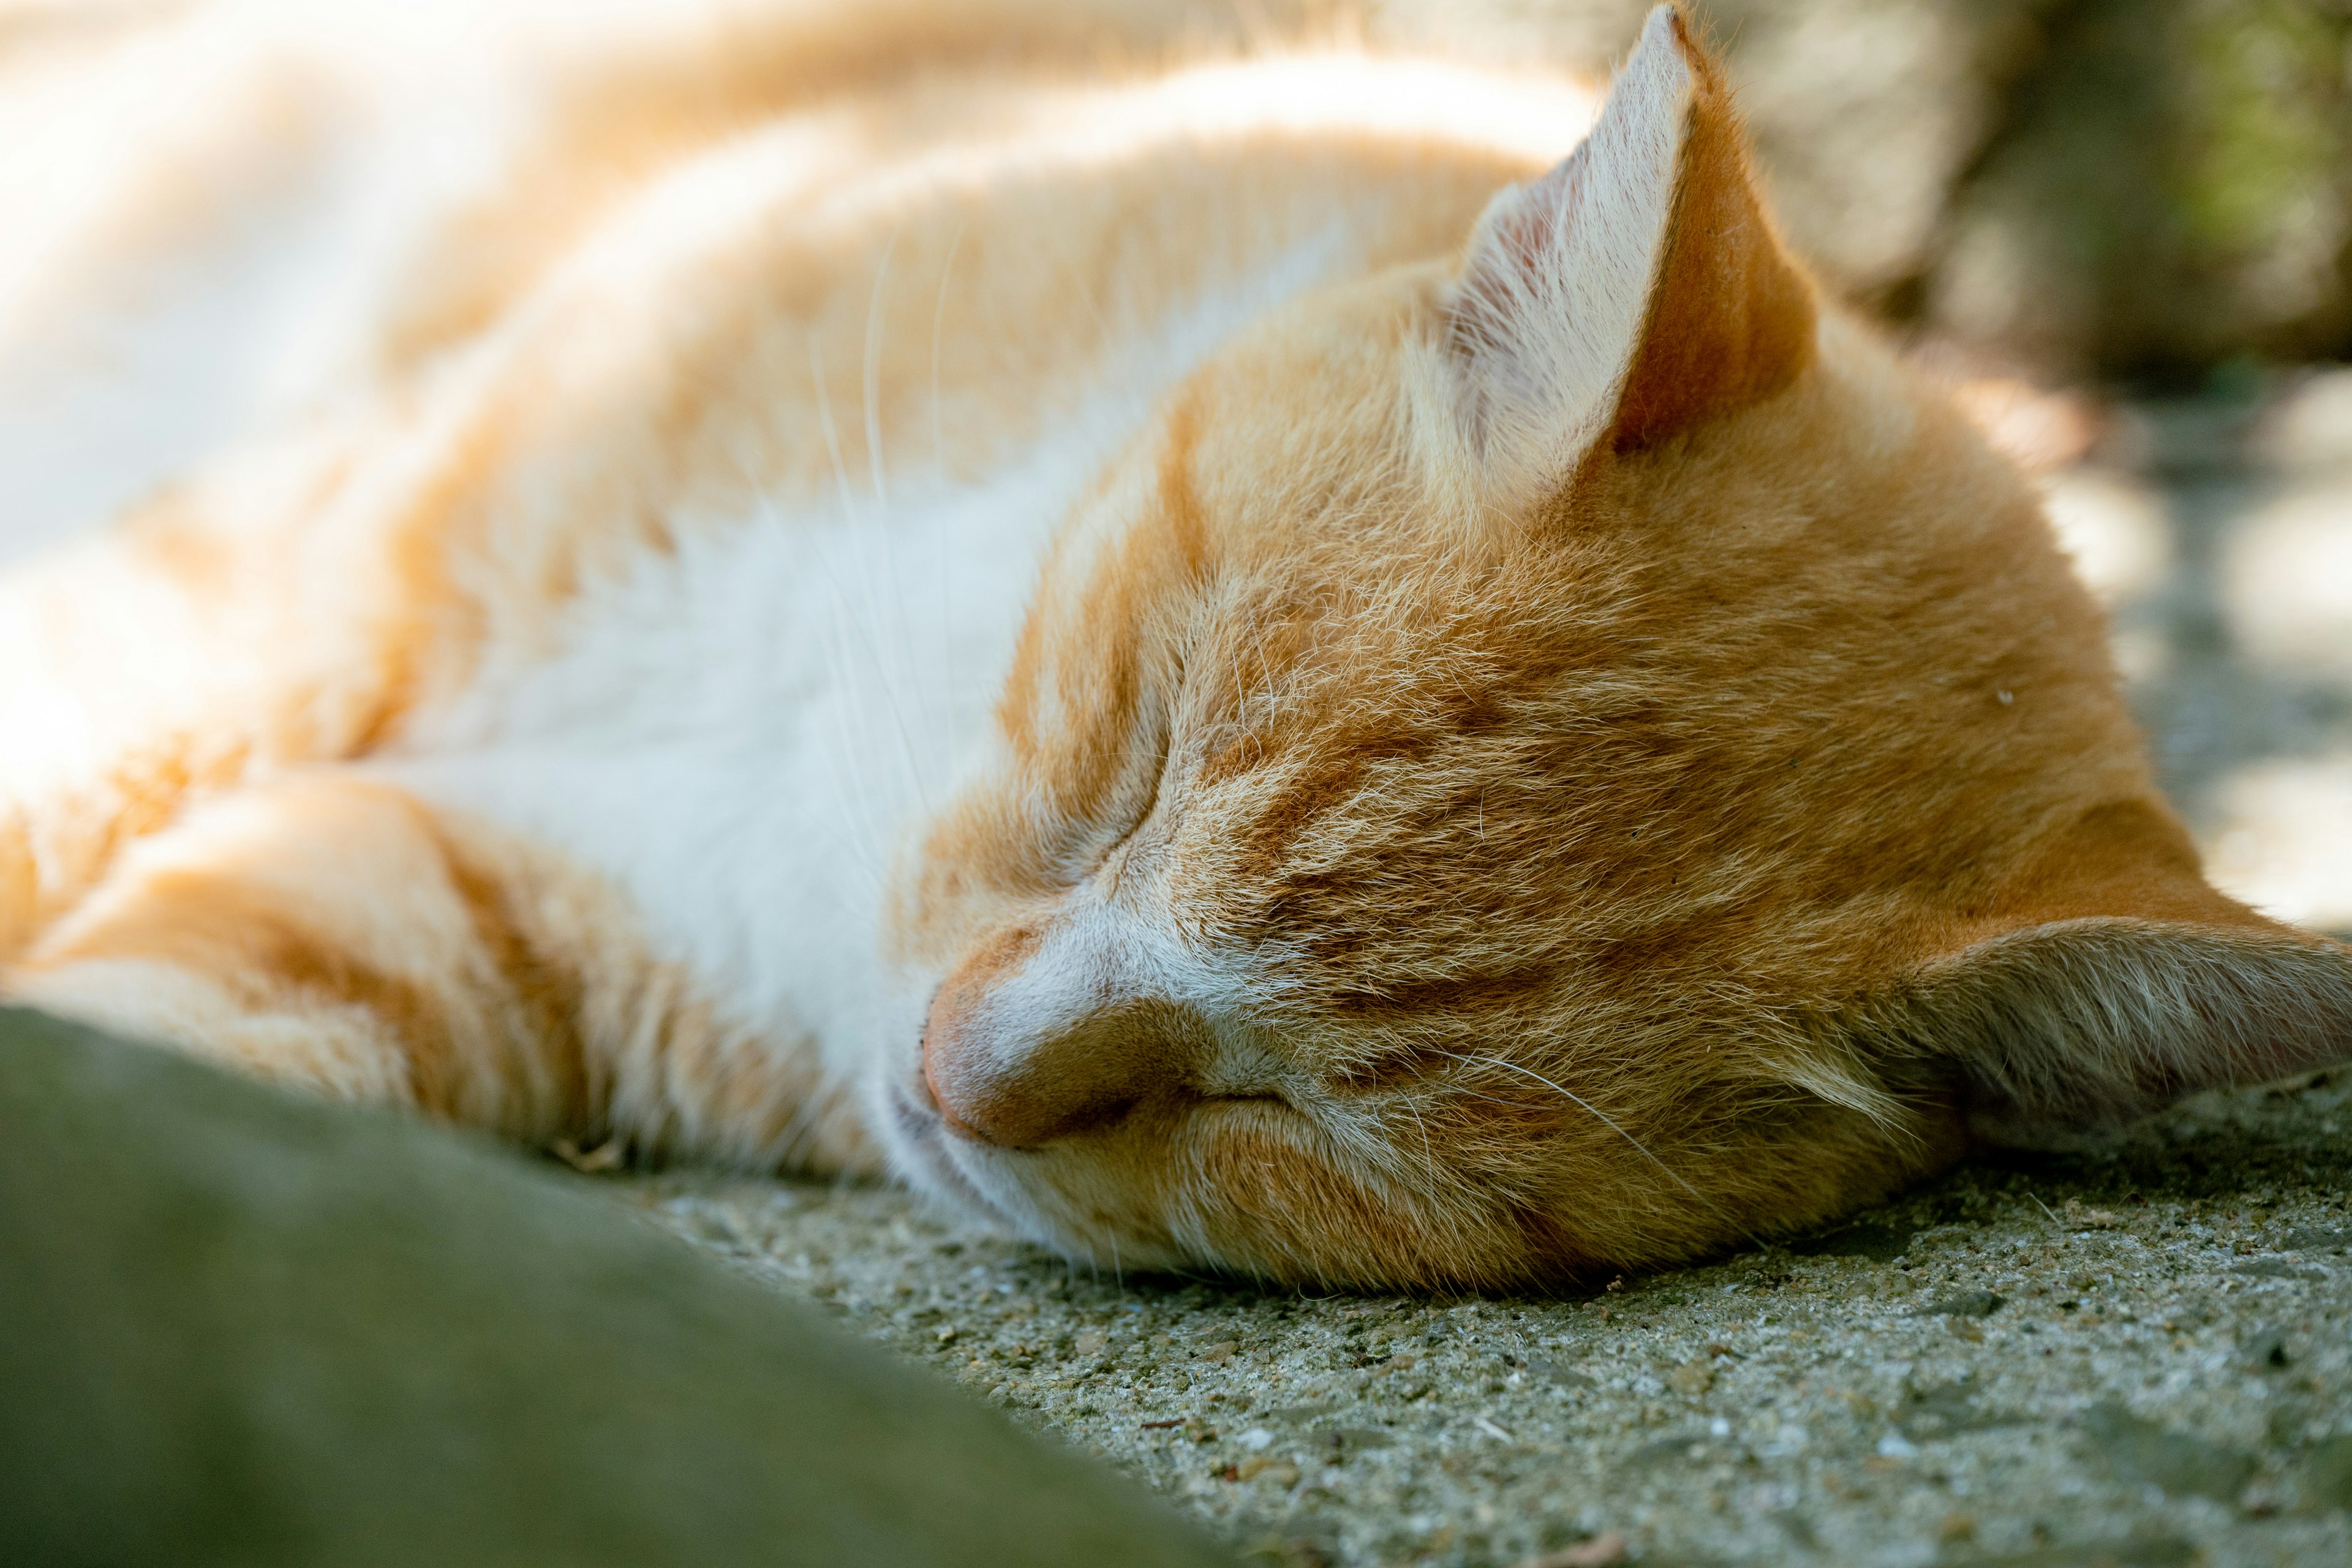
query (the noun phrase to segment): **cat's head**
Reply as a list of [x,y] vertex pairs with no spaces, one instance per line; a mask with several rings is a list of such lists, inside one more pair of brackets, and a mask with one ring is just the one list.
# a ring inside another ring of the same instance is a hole
[[1303,302],[1252,331],[1187,382],[1079,508],[1050,560],[1000,702],[993,763],[930,826],[894,916],[906,959],[940,981],[923,1035],[887,1066],[886,1132],[906,1170],[1081,1257],[1357,1284],[1506,1283],[1667,1261],[1822,1218],[1947,1162],[1989,1125],[2076,1125],[2147,1109],[2195,1085],[2269,1075],[2352,1050],[2352,956],[2255,916],[2208,888],[2118,697],[2099,616],[2059,555],[2029,487],[1866,332],[1827,310],[1764,216],[1722,79],[1677,15],[1659,10],[1587,142],[1548,176],[1498,196],[1454,263],[1401,271]]

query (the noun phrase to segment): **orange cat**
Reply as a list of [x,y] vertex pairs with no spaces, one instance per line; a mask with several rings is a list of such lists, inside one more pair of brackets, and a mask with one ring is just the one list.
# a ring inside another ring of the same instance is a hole
[[340,1097],[407,1104],[539,1142],[567,1136],[760,1166],[880,1167],[1080,1257],[1370,1286],[1587,1279],[1819,1221],[1958,1158],[1975,1136],[2083,1126],[2352,1053],[2352,954],[2219,896],[2153,785],[2088,602],[2022,480],[1786,254],[1762,208],[1722,77],[1674,11],[1657,11],[1598,118],[1570,82],[1354,50],[1231,40],[1145,5],[531,3],[498,7],[226,5],[6,58],[0,119],[44,130],[0,192],[21,243],[0,284],[10,526],[50,533],[170,476],[115,521],[16,572],[0,600],[0,912],[13,996]]

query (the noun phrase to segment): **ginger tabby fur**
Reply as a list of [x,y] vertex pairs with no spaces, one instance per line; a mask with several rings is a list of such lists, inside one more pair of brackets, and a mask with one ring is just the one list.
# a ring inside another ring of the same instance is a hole
[[[0,924],[11,995],[288,1082],[551,1141],[808,1170],[882,1168],[1079,1258],[1355,1286],[1513,1286],[1668,1263],[1821,1221],[1958,1159],[1976,1139],[2063,1132],[2352,1053],[2352,955],[2215,893],[2152,780],[2088,601],[2021,479],[1932,388],[1821,295],[1772,228],[1722,76],[1680,16],[1662,6],[1599,112],[1578,83],[1366,50],[1148,4],[515,4],[500,7],[209,5],[110,33],[0,45],[0,117],[50,126],[56,179],[0,187],[28,244],[0,284],[0,410],[40,432],[9,457],[20,535],[126,502],[0,586]],[[309,293],[244,290],[256,232],[299,260]],[[104,134],[76,105],[136,102],[141,135]]]

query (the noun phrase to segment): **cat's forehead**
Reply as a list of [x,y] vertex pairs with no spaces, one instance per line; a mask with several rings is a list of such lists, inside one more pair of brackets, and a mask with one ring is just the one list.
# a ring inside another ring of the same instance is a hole
[[[1532,531],[1573,543],[1613,535],[1630,549],[1688,550],[1690,524],[1725,527],[1720,548],[1738,549],[1742,516],[1804,509],[1881,513],[1890,549],[1939,526],[1934,489],[1999,491],[2007,501],[2015,479],[1920,378],[1864,328],[1833,310],[1821,314],[1807,370],[1777,397],[1674,442],[1632,456],[1592,454],[1531,500],[1498,495],[1480,480],[1483,459],[1460,403],[1460,366],[1444,340],[1450,314],[1440,269],[1412,268],[1298,302],[1234,342],[1164,401],[1140,437],[1105,470],[1066,539],[1058,574],[1083,576],[1154,564],[1173,569],[1168,585],[1242,582],[1334,608],[1370,633],[1393,632],[1395,621],[1357,621],[1348,594],[1391,604],[1425,588],[1469,594],[1513,556],[1521,579],[1572,575],[1584,565],[1573,550],[1526,557]],[[1811,542],[1781,538],[1779,548],[1844,549],[1849,542],[1826,533]]]
[[[1405,450],[1355,479],[1285,472],[1301,448],[1237,419],[1222,447],[1208,436],[1232,410],[1213,379],[1191,413],[1190,440],[1162,445],[1154,498],[1180,497],[1181,508],[1129,518],[1145,535],[1180,510],[1203,547],[1173,594],[1169,773],[1196,889],[1255,889],[1265,921],[1442,930],[1447,908],[1556,925],[1557,899],[1520,910],[1506,895],[1532,854],[1595,886],[1644,885],[1664,854],[1710,858],[1730,880],[1755,864],[1873,856],[1908,872],[1937,835],[1890,836],[1882,822],[1822,816],[1818,792],[1859,779],[1924,822],[1941,810],[1939,757],[1993,743],[1968,687],[1984,679],[2072,695],[2099,685],[2077,636],[2021,642],[2001,627],[2084,620],[2062,563],[2042,545],[2031,494],[1883,351],[1832,318],[1818,366],[1770,405],[1712,425],[1701,437],[1587,468],[1534,510],[1505,514],[1448,488],[1444,462]],[[1420,437],[1408,395],[1354,407],[1352,432],[1402,447]]]
[[[1478,486],[1475,451],[1452,399],[1441,291],[1417,268],[1298,307],[1204,368],[1165,402],[1142,437],[1106,470],[1048,565],[1042,614],[1103,626],[1111,605],[1191,643],[1196,679],[1251,664],[1261,677],[1363,679],[1380,688],[1462,682],[1467,669],[1503,661],[1499,678],[1539,674],[1556,643],[1586,637],[1628,591],[1628,572],[1646,574],[1642,591],[1707,573],[1717,554],[1747,548],[1747,528],[1803,512],[1885,526],[1876,553],[1899,553],[1939,527],[1930,492],[1946,469],[1961,508],[1970,487],[2013,492],[2014,485],[1876,342],[1835,315],[1823,317],[1817,365],[1773,403],[1655,451],[1577,468],[1533,506],[1507,504]],[[1852,552],[1852,531],[1778,529],[1771,548],[1784,563]],[[1094,649],[1070,641],[1066,655],[1090,661]],[[1687,595],[1681,602],[1701,617],[1711,606]]]

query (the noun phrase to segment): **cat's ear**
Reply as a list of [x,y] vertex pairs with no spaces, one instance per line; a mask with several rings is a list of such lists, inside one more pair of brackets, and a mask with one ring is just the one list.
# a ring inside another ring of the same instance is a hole
[[2086,814],[2034,868],[2011,913],[1966,921],[1900,984],[1868,1000],[1848,1022],[1848,1040],[1898,1081],[1916,1074],[1957,1084],[1977,1133],[1993,1142],[2034,1144],[2116,1125],[2201,1089],[2261,1083],[2352,1058],[2352,947],[2269,921],[2225,898],[2204,882],[2186,835],[2168,813],[2146,803],[2124,803]]
[[1762,398],[1788,384],[1811,361],[1817,317],[1811,284],[1776,236],[1756,191],[1746,142],[1718,67],[1697,42],[1679,8],[1661,5],[1652,14],[1592,132],[1570,157],[1538,180],[1498,195],[1480,219],[1450,303],[1450,332],[1464,416],[1495,491],[1533,499],[1559,488],[1591,450],[1638,448]]

